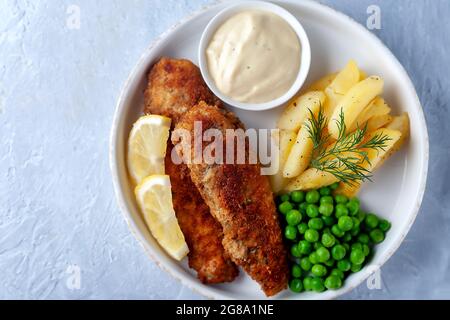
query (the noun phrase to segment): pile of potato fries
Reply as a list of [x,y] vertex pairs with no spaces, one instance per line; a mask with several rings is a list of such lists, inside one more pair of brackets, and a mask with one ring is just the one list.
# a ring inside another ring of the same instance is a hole
[[382,134],[390,138],[382,150],[366,150],[368,160],[361,165],[369,172],[373,172],[377,169],[394,153],[400,149],[409,136],[410,127],[408,113],[397,116],[391,116],[391,109],[382,97],[384,85],[383,78],[376,76],[367,77],[354,61],[350,61],[344,69],[338,73],[328,75],[316,82],[304,93],[292,100],[286,108],[278,122],[278,127],[280,134],[278,141],[279,151],[279,172],[270,178],[273,190],[277,194],[298,190],[310,190],[340,182],[340,185],[336,192],[352,197],[357,195],[363,181],[355,181],[351,183],[344,183],[331,173],[311,167],[314,146],[308,128],[308,124],[312,116],[317,116],[320,110],[327,119],[326,134],[329,135],[331,144],[339,138],[338,121],[343,114],[347,133],[353,132],[359,128],[366,128],[366,139]]

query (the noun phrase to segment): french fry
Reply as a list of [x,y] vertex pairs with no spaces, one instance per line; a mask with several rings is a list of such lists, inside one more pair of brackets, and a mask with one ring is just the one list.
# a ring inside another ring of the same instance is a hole
[[394,145],[389,152],[384,155],[382,159],[378,164],[376,168],[377,169],[383,165],[385,161],[389,158],[395,153],[400,150],[410,136],[410,122],[409,117],[407,113],[404,113],[400,116],[394,117],[392,122],[386,126],[387,129],[396,130],[401,132],[401,137]]
[[356,130],[357,126],[361,127],[360,128],[364,127],[367,122],[373,117],[385,115],[389,114],[391,111],[391,109],[387,104],[384,99],[380,97],[376,97],[361,113],[358,117],[355,123],[349,131],[351,132],[355,130]]
[[338,123],[342,111],[344,115],[344,119],[347,130],[350,130],[353,126],[360,113],[368,106],[370,102],[383,92],[384,81],[380,77],[372,76],[353,86],[341,101],[340,99],[339,105],[335,109],[333,115],[330,119],[328,129],[331,135],[336,139],[339,137],[339,130]]
[[383,127],[390,123],[393,119],[392,115],[386,114],[385,115],[381,115],[372,117],[367,123],[367,132],[371,132]]
[[355,61],[351,60],[343,70],[337,74],[335,78],[331,84],[325,89],[325,93],[327,96],[327,100],[324,108],[325,115],[329,120],[335,109],[339,101],[343,99],[346,93],[355,85],[360,81],[361,74]]
[[369,111],[368,109],[365,114],[366,118],[365,120],[369,120],[371,117],[376,116],[389,114],[391,113],[391,109],[390,107],[382,97],[376,97],[373,101],[373,102]]
[[367,77],[367,75],[364,71],[360,69],[360,81],[365,80]]
[[315,117],[319,113],[320,105],[313,104],[308,112],[309,116],[305,120],[298,134],[294,145],[293,145],[283,170],[283,174],[284,178],[291,179],[296,177],[306,170],[310,163],[312,154],[313,147],[313,143],[310,138],[310,134],[308,130],[307,123],[308,120],[311,119],[311,112]]
[[301,127],[304,122],[309,115],[309,109],[319,109],[320,106],[324,104],[326,97],[324,93],[320,91],[313,91],[305,94],[293,100],[284,111],[278,123],[278,128],[283,130],[298,131]]
[[400,116],[396,117],[394,117],[392,122],[388,125],[386,127],[387,129],[396,130],[400,131],[402,134],[401,138],[396,143],[393,148],[394,151],[398,151],[402,146],[404,144],[405,140],[409,138],[410,134],[410,122],[408,113],[404,113]]
[[284,130],[280,130],[279,135],[278,143],[279,153],[279,157],[274,160],[278,162],[272,165],[278,165],[278,172],[274,175],[269,178],[273,192],[277,194],[284,189],[284,187],[288,184],[290,180],[283,177],[283,167],[288,157],[292,147],[296,140],[297,135],[294,131]]
[[313,83],[306,91],[306,92],[315,91],[325,91],[326,88],[333,82],[337,75],[337,73],[334,73],[327,75],[324,77]]
[[[368,134],[366,139],[367,141],[378,135],[384,135],[388,136],[391,140],[386,141],[384,150],[367,149],[367,156],[369,161],[365,161],[362,165],[362,167],[372,173],[377,167],[378,169],[378,164],[382,162],[384,157],[385,157],[399,140],[402,135],[400,131],[383,128],[372,132]],[[336,191],[337,194],[342,194],[348,197],[353,197],[357,195],[361,187],[361,182],[353,182],[353,185],[341,183]]]
[[330,173],[321,171],[314,168],[310,168],[303,172],[303,173],[288,184],[285,189],[286,192],[291,192],[297,190],[309,190],[316,189],[327,186],[339,181],[336,177]]

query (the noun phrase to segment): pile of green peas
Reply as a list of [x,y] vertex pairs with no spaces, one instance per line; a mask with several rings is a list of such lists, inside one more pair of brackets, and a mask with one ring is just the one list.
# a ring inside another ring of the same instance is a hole
[[348,199],[345,195],[333,194],[339,184],[334,184],[330,186],[306,192],[297,191],[277,197],[278,210],[281,215],[285,238],[290,248],[291,272],[290,289],[294,292],[298,293],[306,291],[322,292],[328,290],[336,290],[342,287],[345,279],[352,273],[359,272],[373,255],[373,246],[384,241],[385,237],[391,226],[389,221],[381,219],[374,214],[366,214],[360,207],[360,202],[358,198]]

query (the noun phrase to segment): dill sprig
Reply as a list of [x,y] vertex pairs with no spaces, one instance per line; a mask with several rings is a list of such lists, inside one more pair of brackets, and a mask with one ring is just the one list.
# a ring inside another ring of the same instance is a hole
[[315,115],[309,108],[308,110],[310,114],[309,120],[307,121],[306,126],[310,138],[313,142],[314,149],[318,149],[324,145],[329,139],[331,135],[325,134],[325,129],[327,126],[327,120],[322,110],[322,105],[316,119]]
[[364,141],[367,131],[367,124],[362,128],[358,126],[354,132],[348,134],[344,119],[344,114],[342,109],[339,118],[336,122],[339,133],[338,138],[335,142],[331,143],[330,136],[324,129],[329,125],[321,106],[317,117],[310,111],[311,116],[306,124],[308,132],[313,143],[313,152],[311,166],[319,170],[330,173],[336,177],[339,181],[350,185],[367,180],[371,181],[372,173],[363,165],[370,162],[368,155],[368,150],[384,151],[387,145],[385,144],[391,139],[388,135],[378,134],[367,141]]

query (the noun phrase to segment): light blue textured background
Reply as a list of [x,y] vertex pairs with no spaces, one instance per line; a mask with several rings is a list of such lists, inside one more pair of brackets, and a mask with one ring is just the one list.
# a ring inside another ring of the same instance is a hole
[[[142,53],[152,40],[180,19],[211,2],[207,0],[98,0],[0,0],[0,299],[117,299],[202,298],[179,284],[150,261],[129,231],[115,202],[108,163],[108,136],[115,104],[124,81]],[[376,32],[406,68],[415,85],[425,109],[430,136],[431,152],[428,188],[420,215],[403,245],[382,269],[383,290],[369,291],[364,284],[344,297],[349,299],[450,298],[450,193],[448,188],[450,177],[450,106],[450,60],[450,0],[328,0],[322,2],[342,11],[365,25],[367,17],[366,10],[369,4],[378,4],[382,11],[382,29]],[[66,10],[71,3],[81,7],[81,30],[69,30],[66,25]],[[81,290],[72,291],[67,288],[67,266],[77,264],[82,272]]]

